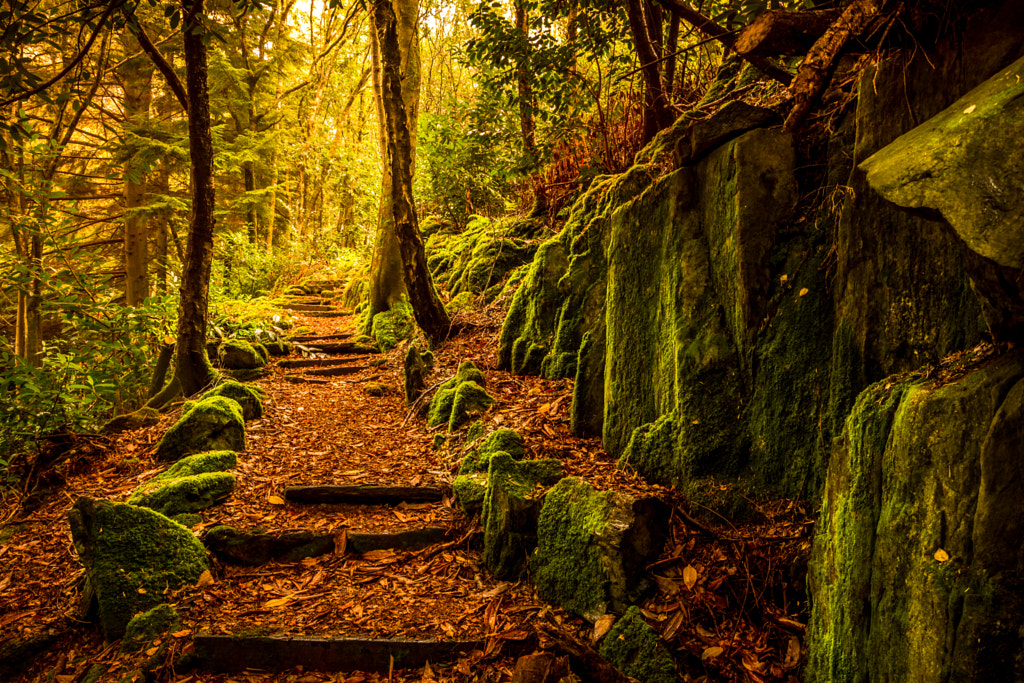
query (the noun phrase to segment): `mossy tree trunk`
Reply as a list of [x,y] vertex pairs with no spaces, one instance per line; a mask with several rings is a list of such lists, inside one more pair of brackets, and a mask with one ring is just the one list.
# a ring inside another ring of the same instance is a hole
[[391,191],[392,215],[396,240],[402,263],[402,272],[417,323],[433,343],[441,341],[448,335],[451,323],[443,305],[438,297],[426,265],[423,242],[420,237],[416,212],[413,201],[412,122],[404,103],[398,26],[399,22],[390,0],[375,0],[373,7],[373,21],[380,58],[380,106],[383,111],[391,178]]
[[207,56],[202,19],[204,0],[183,3],[182,11],[185,15],[183,32],[187,90],[189,105],[189,136],[192,179],[192,215],[183,268],[178,313],[176,377],[185,396],[191,396],[206,388],[215,375],[206,353],[207,314],[213,246],[214,212],[213,159],[207,74]]
[[[370,302],[373,314],[387,310],[407,292],[403,273],[403,258],[396,233],[392,195],[395,181],[392,171],[392,161],[386,122],[382,50],[380,39],[381,26],[377,24],[377,12],[373,12],[371,18],[373,28],[371,42],[373,84],[378,117],[378,126],[382,163],[382,181],[376,238],[372,260]],[[409,139],[410,175],[414,172],[415,165],[420,77],[420,57],[418,31],[419,0],[396,0],[394,7],[397,55],[396,67],[400,78],[401,99],[408,122]]]

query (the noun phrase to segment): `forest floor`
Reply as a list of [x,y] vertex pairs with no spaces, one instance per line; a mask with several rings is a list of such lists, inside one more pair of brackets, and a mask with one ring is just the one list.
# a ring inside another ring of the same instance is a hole
[[[387,484],[449,487],[465,444],[454,438],[437,450],[422,417],[409,414],[403,395],[402,362],[405,346],[385,355],[386,364],[317,384],[291,383],[274,363],[268,376],[254,382],[268,393],[263,418],[246,423],[248,446],[239,458],[236,490],[226,502],[205,512],[197,533],[219,524],[273,530],[304,529],[337,534],[338,552],[297,562],[241,567],[214,562],[213,580],[173,596],[183,622],[153,679],[161,681],[511,681],[517,655],[537,647],[537,625],[548,622],[590,644],[608,630],[610,619],[593,626],[541,600],[528,580],[512,583],[494,580],[483,565],[478,520],[468,519],[451,500],[394,506],[304,505],[284,501],[284,486],[322,484]],[[660,559],[649,567],[658,589],[642,606],[644,615],[676,657],[683,681],[794,681],[804,657],[804,569],[809,552],[813,519],[807,505],[794,501],[751,501],[752,516],[740,525],[710,516],[700,530],[692,525],[690,504],[672,490],[650,484],[618,467],[596,439],[577,438],[569,430],[572,382],[515,376],[495,369],[501,310],[487,310],[465,317],[462,334],[440,346],[429,385],[452,376],[461,361],[473,360],[484,372],[498,404],[482,417],[489,431],[499,426],[515,429],[525,438],[528,458],[559,458],[567,475],[583,476],[599,489],[658,496],[671,505],[670,538]],[[96,625],[82,621],[80,604],[84,573],[72,543],[66,514],[79,495],[121,501],[162,467],[152,458],[158,438],[180,415],[176,408],[155,426],[111,437],[77,435],[58,469],[43,476],[49,494],[42,497],[9,492],[0,505],[0,648],[42,633],[52,634],[48,647],[32,657],[16,680],[81,681],[94,663],[110,664],[112,681],[122,662],[115,644],[105,644]],[[192,647],[191,634],[203,632],[483,640],[485,647],[459,659],[414,670],[359,673],[304,671],[223,674],[175,670],[175,661]],[[446,526],[452,541],[417,551],[378,550],[360,555],[344,551],[344,532],[390,532],[427,526]],[[298,319],[321,335],[349,331],[355,326],[351,318],[303,318]],[[371,378],[390,387],[383,397],[370,396],[363,387]]]

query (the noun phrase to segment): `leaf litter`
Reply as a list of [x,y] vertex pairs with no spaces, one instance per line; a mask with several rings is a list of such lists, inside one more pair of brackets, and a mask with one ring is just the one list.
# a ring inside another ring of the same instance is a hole
[[[181,683],[215,681],[509,681],[516,662],[502,645],[531,637],[540,621],[556,624],[586,643],[602,639],[613,626],[615,615],[607,615],[594,626],[543,602],[529,583],[496,581],[483,566],[479,530],[451,502],[378,506],[293,504],[282,497],[286,485],[376,484],[448,486],[468,446],[455,437],[435,452],[432,434],[419,419],[408,420],[401,394],[403,345],[386,356],[386,363],[349,378],[315,385],[287,382],[281,369],[254,383],[269,393],[264,416],[247,424],[248,449],[240,455],[234,496],[204,513],[196,533],[219,524],[270,530],[303,529],[335,534],[335,553],[294,562],[241,567],[218,563],[194,586],[169,597],[182,616],[182,628],[171,635],[153,680]],[[673,506],[670,538],[660,558],[649,567],[657,590],[641,606],[643,615],[674,655],[684,681],[793,681],[804,658],[805,571],[814,520],[806,505],[795,501],[751,501],[757,511],[752,520],[736,525],[713,519],[693,527],[693,512],[682,495],[617,468],[598,440],[573,436],[568,425],[573,383],[515,376],[494,369],[501,314],[492,308],[461,318],[463,334],[440,346],[431,384],[453,374],[462,360],[473,360],[485,373],[498,404],[481,417],[489,430],[509,426],[525,438],[528,458],[559,458],[567,474],[586,478],[599,489],[658,496]],[[156,425],[109,439],[79,436],[53,473],[52,492],[47,498],[10,492],[0,505],[0,654],[11,644],[44,634],[49,642],[18,681],[47,677],[66,683],[80,680],[94,663],[110,664],[114,680],[132,665],[83,620],[79,605],[85,576],[70,539],[66,513],[79,495],[122,500],[163,467],[152,458],[158,437],[180,416],[175,408]],[[216,674],[200,671],[175,673],[174,661],[192,649],[191,634],[210,632],[484,640],[486,647],[454,662],[387,674],[311,672]],[[360,555],[346,551],[346,532],[397,532],[429,525],[449,526],[459,540],[415,551],[376,550]],[[308,318],[299,320],[320,334],[337,333],[350,319]],[[358,379],[372,375],[394,389],[377,398],[365,394]]]

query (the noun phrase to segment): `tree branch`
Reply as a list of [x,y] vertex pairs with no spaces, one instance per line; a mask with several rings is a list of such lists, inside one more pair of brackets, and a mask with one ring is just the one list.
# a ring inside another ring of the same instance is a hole
[[187,115],[189,110],[188,99],[184,86],[171,66],[148,36],[140,23],[136,20],[127,22],[129,28],[146,54],[161,73]]

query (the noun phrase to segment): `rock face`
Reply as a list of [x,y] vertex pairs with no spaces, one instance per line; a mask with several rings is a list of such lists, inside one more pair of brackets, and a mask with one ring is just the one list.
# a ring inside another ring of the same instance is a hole
[[78,500],[69,512],[69,520],[75,546],[91,584],[96,591],[100,619],[106,638],[111,641],[121,636],[131,618],[167,600],[166,593],[196,583],[203,571],[209,569],[205,548],[188,530],[154,511],[125,504],[99,501],[84,497]]
[[495,402],[485,391],[486,381],[482,372],[470,361],[465,361],[460,366],[455,377],[441,385],[432,399],[428,416],[428,423],[431,427],[448,422],[449,431],[454,431],[477,415],[483,412]]
[[183,414],[179,421],[166,432],[157,446],[156,455],[157,459],[175,461],[191,454],[214,450],[242,451],[245,447],[244,421],[241,407],[235,400],[222,396],[213,396],[197,402]]
[[595,491],[587,482],[575,477],[567,477],[559,482],[545,497],[538,524],[538,543],[531,560],[531,575],[542,597],[592,621],[611,611],[622,612],[639,600],[647,587],[645,567],[662,550],[667,532],[667,509],[656,499],[636,499],[627,495]]
[[167,470],[139,487],[128,500],[130,504],[148,508],[170,517],[182,514],[197,512],[209,508],[227,498],[235,488],[235,476],[226,471],[235,468],[238,456],[232,451],[215,451],[190,456],[178,461]]
[[553,485],[564,476],[560,460],[516,461],[508,452],[498,452],[489,457],[487,483],[483,503],[482,520],[484,531],[484,563],[497,578],[517,578],[525,570],[529,556],[537,543],[537,523],[543,500],[544,487]]
[[228,380],[209,390],[200,397],[199,401],[214,396],[222,396],[236,401],[242,407],[242,414],[245,421],[262,417],[263,413],[263,399],[267,395],[260,389],[249,386],[233,380]]
[[1020,541],[1024,526],[1024,481],[1020,467],[1020,444],[1024,442],[1024,353],[1016,351],[984,364],[949,384],[937,386],[929,382],[888,380],[871,386],[859,396],[830,462],[824,503],[816,532],[809,580],[814,608],[809,633],[809,661],[806,680],[812,683],[867,680],[916,681],[1007,681],[1024,679],[1024,646],[1019,627],[1024,601],[1024,554]]

